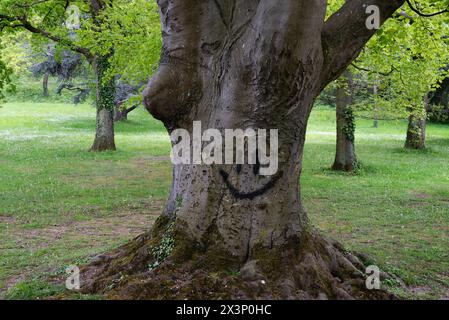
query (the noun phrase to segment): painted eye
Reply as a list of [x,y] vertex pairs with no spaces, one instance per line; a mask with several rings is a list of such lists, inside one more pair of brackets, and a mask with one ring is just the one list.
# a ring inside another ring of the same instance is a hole
[[240,164],[238,164],[236,168],[237,174],[240,174],[242,170],[242,165]]

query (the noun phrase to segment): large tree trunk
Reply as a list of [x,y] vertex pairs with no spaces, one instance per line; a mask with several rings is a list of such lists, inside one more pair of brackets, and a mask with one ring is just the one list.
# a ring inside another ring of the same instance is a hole
[[352,97],[353,83],[352,76],[349,71],[346,71],[338,86],[336,94],[336,114],[337,130],[336,153],[335,160],[332,169],[334,170],[351,172],[355,170],[357,166],[357,160],[355,152],[355,121],[352,106]]
[[[340,75],[374,32],[365,28],[365,6],[362,0],[349,1],[325,24],[326,0],[287,0],[280,2],[268,0],[222,0],[210,1],[188,0],[160,0],[159,4],[163,31],[163,51],[159,71],[151,80],[144,94],[145,105],[152,115],[163,122],[169,132],[181,128],[193,133],[193,121],[200,121],[203,129],[279,129],[279,170],[271,177],[260,176],[258,165],[175,165],[173,172],[173,181],[167,206],[151,232],[138,238],[110,254],[100,256],[83,269],[84,291],[107,293],[110,298],[239,298],[251,297],[280,298],[348,298],[389,297],[382,291],[371,292],[366,289],[362,263],[335,243],[322,237],[310,226],[301,202],[299,185],[306,128],[314,99],[326,85]],[[394,12],[403,1],[370,0],[381,7],[382,21]],[[107,291],[111,283],[115,283],[114,290]],[[241,276],[233,277],[229,275],[239,271]]]
[[49,77],[50,76],[49,73],[45,73],[43,77],[43,83],[42,81],[43,91],[43,96],[45,97],[49,97],[49,91],[48,87]]
[[114,112],[115,102],[114,104],[115,86],[114,79],[105,82],[104,78],[106,72],[109,67],[109,55],[96,57],[93,65],[96,75],[96,106],[97,110],[96,125],[96,134],[94,142],[91,148],[91,151],[103,151],[116,150],[114,134]]
[[[233,166],[220,165],[208,166],[197,165],[193,166],[179,165],[174,168],[173,183],[169,200],[164,216],[169,219],[175,219],[183,234],[194,242],[212,243],[243,262],[251,258],[257,246],[271,248],[286,245],[290,240],[299,238],[307,227],[307,220],[301,205],[299,194],[299,180],[307,120],[318,91],[320,70],[323,64],[320,28],[303,26],[303,19],[319,24],[324,18],[325,11],[323,6],[303,1],[288,1],[289,5],[281,6],[273,1],[241,2],[239,9],[233,8],[232,1],[208,2],[203,4],[190,0],[176,6],[168,3],[161,8],[165,18],[170,20],[165,22],[164,54],[159,72],[151,81],[144,94],[146,107],[154,116],[164,122],[168,130],[183,128],[193,134],[192,121],[201,121],[202,129],[279,129],[279,169],[276,175],[265,178],[255,173],[249,165],[240,170]],[[208,32],[201,35],[195,30],[214,19],[218,20],[208,26]],[[208,12],[208,17],[199,16],[202,11]]]

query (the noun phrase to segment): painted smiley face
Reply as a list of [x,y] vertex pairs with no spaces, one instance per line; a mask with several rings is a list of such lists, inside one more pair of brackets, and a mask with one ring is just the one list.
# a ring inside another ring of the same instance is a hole
[[[244,192],[238,189],[230,180],[230,174],[224,170],[220,170],[220,174],[222,177],[224,182],[231,193],[236,199],[247,199],[252,200],[257,197],[263,194],[275,186],[278,180],[282,177],[283,173],[282,170],[273,176],[271,176],[265,184],[261,187],[253,191],[249,192]],[[255,177],[259,177],[260,166],[259,162],[258,164],[252,165],[252,172]],[[236,168],[237,175],[241,175],[243,166],[238,164]]]

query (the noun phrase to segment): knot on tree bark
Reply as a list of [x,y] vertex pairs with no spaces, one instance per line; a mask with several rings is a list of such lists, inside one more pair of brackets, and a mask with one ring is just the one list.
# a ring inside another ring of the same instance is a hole
[[191,106],[197,102],[201,95],[199,82],[195,76],[196,70],[190,67],[175,66],[168,64],[166,65],[161,65],[157,73],[150,81],[143,93],[143,100],[146,108],[156,119],[161,120],[164,124],[173,123],[182,116],[189,113]]

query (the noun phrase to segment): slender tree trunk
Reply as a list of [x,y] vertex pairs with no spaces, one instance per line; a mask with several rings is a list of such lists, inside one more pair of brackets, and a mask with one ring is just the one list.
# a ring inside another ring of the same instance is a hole
[[45,73],[43,77],[43,83],[42,81],[43,89],[43,96],[45,97],[49,97],[49,91],[48,87],[49,77],[49,73]]
[[98,56],[94,62],[94,68],[96,75],[96,105],[97,109],[96,128],[96,134],[94,142],[91,148],[91,151],[101,151],[116,150],[114,135],[114,109],[115,105],[114,101],[115,89],[114,79],[105,82],[104,77],[105,77],[105,73],[109,67],[109,56]]
[[[374,105],[373,111],[374,113],[374,117],[373,126],[374,128],[378,128],[378,115],[377,104],[376,100],[375,100]],[[378,91],[378,87],[376,83],[373,87],[373,94],[375,99],[376,99],[377,97]]]
[[138,105],[135,105],[127,109],[122,109],[121,106],[115,106],[114,111],[114,122],[118,122],[127,120],[128,118],[128,114],[136,109],[137,109]]
[[337,88],[336,97],[337,140],[336,145],[336,154],[334,163],[332,167],[333,170],[351,172],[355,170],[357,165],[357,160],[355,152],[355,121],[353,111],[351,106],[352,104],[352,97],[353,83],[352,76],[349,71],[346,71],[341,82]]
[[405,148],[410,149],[425,149],[426,133],[426,120],[420,117],[414,115],[410,115],[409,118]]
[[426,145],[426,116],[429,105],[429,96],[428,95],[423,99],[424,103],[423,110],[421,114],[416,114],[412,113],[409,117],[409,121],[407,131],[407,135],[406,139],[405,148],[410,149],[415,149],[419,150],[421,149],[425,149]]
[[[374,3],[380,7],[382,22],[404,2],[393,0],[350,0],[325,23],[326,0],[249,1],[245,0],[160,0],[159,4],[163,33],[163,48],[160,66],[144,93],[144,102],[150,114],[163,122],[169,132],[181,128],[193,134],[193,121],[200,121],[203,129],[279,129],[279,167],[276,174],[267,177],[260,175],[259,165],[175,165],[173,171],[173,181],[167,206],[152,231],[109,254],[100,256],[82,270],[84,292],[106,292],[111,298],[184,298],[189,299],[262,297],[267,298],[387,298],[383,291],[369,292],[365,286],[364,268],[358,259],[344,251],[341,246],[319,235],[310,225],[301,201],[299,184],[307,123],[315,98],[328,83],[340,76],[375,31],[366,28],[366,5]],[[240,271],[236,279],[228,275]],[[111,283],[117,284],[113,290],[108,289]]]

